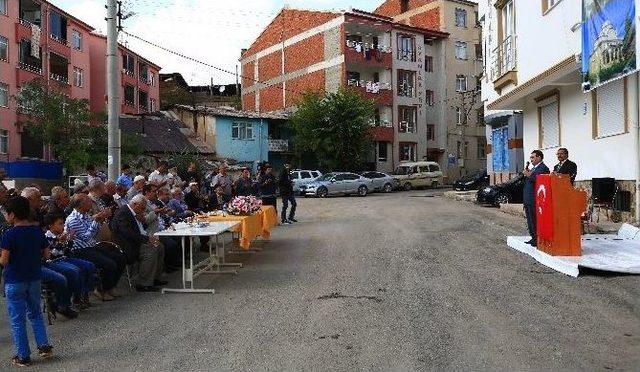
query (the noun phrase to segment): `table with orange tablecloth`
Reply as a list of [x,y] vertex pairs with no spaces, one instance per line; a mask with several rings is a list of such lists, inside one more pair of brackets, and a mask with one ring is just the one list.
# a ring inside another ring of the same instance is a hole
[[270,238],[270,233],[272,228],[278,225],[278,218],[276,210],[273,206],[266,206],[261,206],[261,210],[263,217],[263,232],[262,236],[265,238]]
[[275,210],[272,206],[262,206],[260,211],[248,216],[222,215],[200,217],[199,220],[212,222],[231,221],[237,221],[241,223],[230,231],[241,234],[239,244],[241,248],[246,250],[250,249],[251,242],[257,238],[262,237],[266,239],[270,238],[271,228],[277,225],[277,216]]

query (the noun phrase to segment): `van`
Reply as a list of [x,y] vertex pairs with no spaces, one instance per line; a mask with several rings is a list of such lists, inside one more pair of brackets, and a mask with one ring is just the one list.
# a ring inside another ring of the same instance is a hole
[[399,182],[401,188],[407,191],[415,188],[428,187],[436,188],[443,185],[443,173],[438,162],[422,161],[420,162],[404,162],[399,164],[396,168],[393,175]]

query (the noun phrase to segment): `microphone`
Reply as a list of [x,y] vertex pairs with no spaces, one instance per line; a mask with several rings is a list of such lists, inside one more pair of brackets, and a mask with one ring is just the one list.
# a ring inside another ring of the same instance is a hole
[[528,170],[529,170],[530,163],[528,160],[526,163],[525,169]]

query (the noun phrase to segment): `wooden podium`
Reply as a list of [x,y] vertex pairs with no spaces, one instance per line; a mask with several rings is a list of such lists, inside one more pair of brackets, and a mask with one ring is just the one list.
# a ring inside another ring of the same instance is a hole
[[536,207],[537,229],[537,241],[538,249],[554,256],[581,256],[581,216],[586,211],[587,203],[587,195],[585,191],[577,190],[571,185],[569,175],[563,175],[547,174],[538,176],[536,180]]

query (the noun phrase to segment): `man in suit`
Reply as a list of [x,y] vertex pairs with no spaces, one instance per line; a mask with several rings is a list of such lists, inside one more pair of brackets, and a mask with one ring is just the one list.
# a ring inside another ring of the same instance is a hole
[[527,221],[528,228],[531,238],[527,243],[535,247],[537,246],[537,234],[535,199],[535,187],[537,176],[541,174],[549,174],[550,172],[548,167],[543,162],[544,154],[539,150],[535,150],[531,153],[530,162],[534,166],[530,170],[527,165],[527,169],[523,171],[523,175],[526,176],[523,193],[523,199],[524,209]]
[[554,166],[553,174],[562,174],[569,175],[571,184],[574,185],[575,180],[577,173],[577,164],[568,159],[569,155],[568,149],[564,148],[559,148],[557,152],[558,164]]
[[127,206],[119,209],[116,213],[111,222],[112,229],[115,243],[121,246],[127,257],[127,262],[130,264],[139,260],[140,264],[136,290],[140,292],[156,292],[160,289],[157,287],[168,283],[160,280],[163,269],[164,253],[164,248],[160,243],[158,237],[149,235],[144,224],[144,215],[148,202],[144,195],[138,194],[131,199]]

